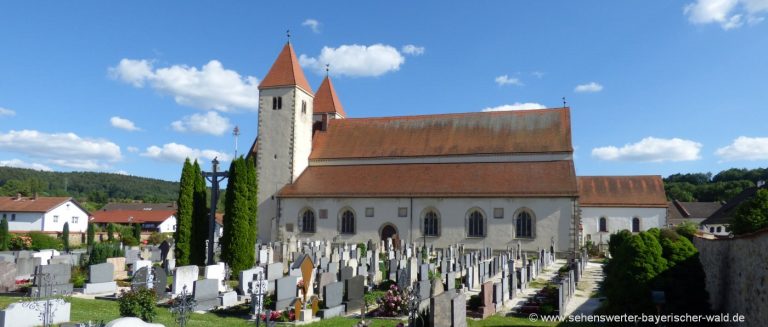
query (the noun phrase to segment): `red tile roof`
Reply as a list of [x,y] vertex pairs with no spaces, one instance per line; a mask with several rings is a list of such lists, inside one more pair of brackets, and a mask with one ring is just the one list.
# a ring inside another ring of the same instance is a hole
[[295,183],[284,186],[279,195],[283,197],[545,197],[574,197],[578,195],[573,162],[568,160],[561,161],[535,162],[418,164],[366,165],[342,166],[309,166]]
[[[72,199],[71,197],[37,197],[36,199],[33,197],[0,197],[0,211],[9,212],[47,212]],[[80,206],[76,202],[75,205]]]
[[298,62],[294,51],[290,43],[287,43],[282,50],[267,74],[259,85],[259,89],[288,86],[298,86],[308,93],[312,95],[312,90]]
[[346,119],[329,120],[327,132],[316,132],[310,159],[401,157],[458,155],[572,152],[569,108],[536,110],[491,112],[394,117]]
[[116,210],[112,211],[97,211],[92,213],[93,221],[91,222],[98,223],[160,223],[172,216],[176,214],[176,210]]
[[653,175],[651,176],[582,176],[578,177],[579,192],[579,203],[583,206],[612,207],[667,207],[667,202],[663,182],[661,176]]
[[313,113],[337,113],[345,118],[347,113],[344,112],[343,107],[337,96],[330,78],[327,75],[322,82],[315,95],[313,102]]

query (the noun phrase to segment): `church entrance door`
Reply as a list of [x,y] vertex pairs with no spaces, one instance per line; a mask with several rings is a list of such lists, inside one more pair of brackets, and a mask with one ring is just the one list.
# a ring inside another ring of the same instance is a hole
[[393,238],[397,233],[397,229],[391,224],[386,224],[381,228],[380,232],[381,236],[381,240],[385,240],[389,238]]

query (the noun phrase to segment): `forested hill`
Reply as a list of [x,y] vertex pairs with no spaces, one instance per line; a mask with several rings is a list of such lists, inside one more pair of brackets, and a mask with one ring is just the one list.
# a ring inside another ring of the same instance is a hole
[[712,173],[673,174],[664,179],[665,188],[667,196],[670,200],[688,201],[701,201],[705,202],[718,201],[726,201],[738,194],[745,188],[754,187],[758,181],[764,181],[768,180],[768,168],[744,169],[732,168],[721,172],[713,176]]
[[178,195],[179,183],[141,177],[109,173],[85,172],[52,172],[6,167],[0,167],[0,195],[7,196],[12,196],[20,193],[26,196],[30,196],[36,193],[41,196],[71,196],[84,203],[89,210],[97,209],[110,201],[119,202],[137,200],[141,200],[145,202],[169,202],[176,201]]

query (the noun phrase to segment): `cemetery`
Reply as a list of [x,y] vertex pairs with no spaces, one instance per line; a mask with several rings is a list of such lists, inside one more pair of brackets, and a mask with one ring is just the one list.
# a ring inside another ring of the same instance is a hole
[[[26,326],[49,325],[68,322],[86,324],[96,321],[106,324],[123,316],[123,302],[149,293],[154,310],[151,315],[128,314],[170,326],[183,325],[191,321],[225,322],[229,325],[319,325],[394,326],[400,324],[411,326],[459,326],[482,325],[482,319],[520,316],[522,320],[530,313],[563,315],[589,259],[584,252],[569,260],[557,257],[553,247],[532,253],[522,251],[519,245],[502,250],[469,249],[460,244],[440,249],[390,238],[385,241],[350,244],[291,239],[287,242],[256,245],[256,264],[234,276],[223,262],[202,266],[193,265],[175,266],[173,241],[139,247],[121,246],[122,256],[106,258],[103,262],[93,264],[84,248],[65,253],[57,250],[23,251],[6,251],[0,254],[4,296],[0,297],[0,326]],[[72,271],[87,271],[87,280],[75,284]],[[546,279],[544,286],[536,283]]]

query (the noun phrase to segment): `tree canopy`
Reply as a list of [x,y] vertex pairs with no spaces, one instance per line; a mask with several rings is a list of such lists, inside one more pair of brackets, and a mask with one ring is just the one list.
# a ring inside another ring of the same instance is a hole
[[759,189],[755,194],[755,196],[739,205],[734,216],[731,220],[728,229],[735,235],[749,233],[764,228],[768,228],[768,189]]
[[177,227],[174,234],[175,244],[175,256],[177,266],[190,265],[190,258],[192,230],[193,199],[195,177],[192,165],[188,157],[184,163],[180,180],[180,187],[177,202]]
[[256,236],[257,206],[257,186],[255,169],[251,158],[246,161],[242,156],[232,161],[229,171],[229,178],[226,193],[226,202],[224,213],[224,233],[221,240],[221,246],[222,260],[228,264],[235,276],[242,270],[252,268],[254,260]]
[[667,196],[670,200],[677,200],[686,202],[699,201],[705,202],[722,201],[726,201],[741,193],[744,189],[755,186],[756,183],[761,180],[768,180],[768,168],[744,169],[732,168],[723,171],[713,176],[712,173],[701,173],[673,174],[664,179],[665,189]]

